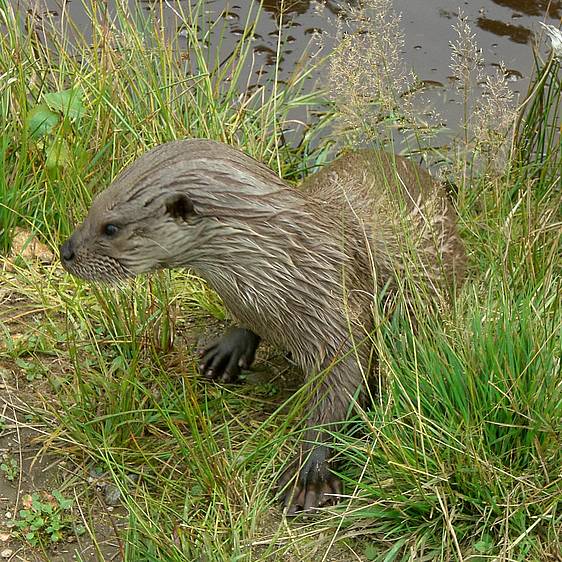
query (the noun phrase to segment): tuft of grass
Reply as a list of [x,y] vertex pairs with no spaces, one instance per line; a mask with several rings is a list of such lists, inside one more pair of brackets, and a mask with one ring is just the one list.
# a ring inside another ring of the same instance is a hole
[[[499,278],[493,288],[488,290],[484,302],[479,291],[464,296],[460,318],[435,318],[421,324],[414,334],[399,320],[387,328],[379,353],[386,386],[378,405],[360,414],[362,429],[353,438],[341,438],[342,455],[348,465],[343,473],[356,498],[345,510],[345,523],[381,539],[380,556],[401,539],[407,537],[402,548],[420,557],[425,552],[433,560],[467,559],[480,554],[524,560],[536,551],[538,537],[546,549],[558,544],[562,519],[559,508],[562,491],[559,469],[562,460],[560,451],[562,395],[560,380],[560,352],[562,341],[559,298],[560,283],[509,300],[500,294],[507,289]],[[485,552],[480,542],[486,540]]]

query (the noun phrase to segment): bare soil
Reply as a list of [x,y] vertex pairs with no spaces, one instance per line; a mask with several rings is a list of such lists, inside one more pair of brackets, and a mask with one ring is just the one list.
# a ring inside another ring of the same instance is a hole
[[[123,510],[109,507],[105,505],[94,481],[88,477],[87,467],[81,466],[67,456],[62,457],[49,447],[49,433],[34,412],[44,410],[45,401],[56,402],[47,378],[39,376],[30,381],[15,360],[3,358],[0,362],[0,460],[9,470],[0,470],[0,559],[27,562],[64,562],[78,559],[102,562],[121,559],[119,543],[116,533],[122,524]],[[63,540],[34,548],[22,540],[15,524],[30,495],[36,493],[46,501],[53,500],[53,490],[60,491],[65,498],[74,500],[70,513],[74,528],[65,529]],[[42,313],[21,295],[5,286],[0,288],[0,325],[6,337],[0,340],[0,352],[9,341],[17,342],[33,322],[40,320]],[[62,373],[70,367],[47,355],[41,358],[41,365],[50,371]]]

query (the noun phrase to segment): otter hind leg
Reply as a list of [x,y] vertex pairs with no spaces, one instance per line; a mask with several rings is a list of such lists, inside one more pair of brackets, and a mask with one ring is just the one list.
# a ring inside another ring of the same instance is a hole
[[[296,515],[301,512],[311,512],[318,508],[336,504],[341,498],[343,490],[342,482],[332,470],[333,463],[332,432],[339,430],[356,400],[360,400],[364,381],[363,374],[370,371],[370,349],[363,344],[353,349],[349,349],[346,354],[343,347],[338,361],[326,360],[323,366],[322,373],[313,386],[307,426],[300,453],[282,475],[279,482],[280,498],[284,505],[287,515]],[[331,357],[337,357],[339,353],[335,352]]]
[[240,374],[241,370],[249,368],[254,360],[256,351],[261,338],[248,329],[240,328],[230,328],[220,339],[204,349],[200,354],[200,363],[199,368],[202,374],[208,378],[222,382],[231,382],[236,380]]

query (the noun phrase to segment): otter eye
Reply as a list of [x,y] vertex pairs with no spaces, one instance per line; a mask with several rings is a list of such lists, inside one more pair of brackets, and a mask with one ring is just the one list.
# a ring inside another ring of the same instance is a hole
[[109,223],[103,226],[103,232],[106,236],[111,237],[115,236],[118,232],[119,231],[119,227],[118,226],[114,224]]

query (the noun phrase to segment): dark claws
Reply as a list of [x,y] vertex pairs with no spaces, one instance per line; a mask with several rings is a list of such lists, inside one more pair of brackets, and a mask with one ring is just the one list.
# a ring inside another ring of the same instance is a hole
[[300,513],[312,512],[318,508],[336,504],[343,492],[342,482],[330,471],[328,457],[328,449],[324,447],[317,447],[308,453],[308,459],[299,458],[288,467],[282,475],[277,486],[281,492],[281,500],[288,516],[294,516]]
[[201,374],[210,379],[226,383],[234,381],[239,377],[242,369],[248,369],[254,361],[256,351],[260,341],[260,337],[249,330],[241,328],[230,328],[221,339],[207,347],[198,354],[202,360],[199,366]]

